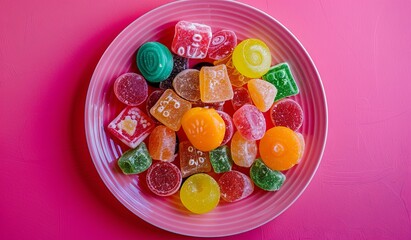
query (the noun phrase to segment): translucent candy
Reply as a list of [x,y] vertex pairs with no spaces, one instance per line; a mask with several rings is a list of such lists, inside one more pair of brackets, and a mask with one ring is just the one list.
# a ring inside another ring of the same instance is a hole
[[135,148],[127,151],[122,154],[117,163],[120,168],[124,174],[137,174],[142,172],[148,169],[152,163],[152,159],[151,158],[144,142],[141,143]]
[[230,171],[232,167],[233,163],[230,150],[227,146],[221,146],[209,152],[210,160],[210,161],[215,173],[221,173]]
[[245,104],[233,114],[233,121],[238,131],[245,139],[250,140],[258,140],[263,137],[266,130],[266,124],[264,116],[254,105]]
[[187,100],[192,101],[196,101],[200,100],[199,78],[199,70],[193,69],[186,69],[181,72],[175,76],[175,77],[172,84],[175,91],[178,95]]
[[251,98],[247,89],[243,87],[238,87],[240,88],[234,88],[233,90],[234,96],[233,94],[233,99],[231,100],[233,107],[234,111],[235,111],[242,107],[243,105],[248,104],[252,104],[252,102]]
[[239,132],[235,132],[231,141],[231,155],[233,160],[236,165],[243,167],[250,167],[255,160],[256,159],[258,148],[257,150],[257,145],[256,141],[251,141],[244,138],[242,136]]
[[219,178],[218,183],[220,188],[221,198],[228,202],[235,202],[243,199],[251,195],[254,190],[254,185],[250,178],[246,175],[240,172],[236,171],[230,171],[225,173]]
[[202,67],[200,71],[200,89],[201,101],[208,103],[213,102],[219,102],[229,100],[233,98],[233,92],[229,77],[225,65],[219,65],[212,67]]
[[222,111],[217,111],[217,112],[223,120],[225,124],[226,129],[225,130],[225,134],[222,143],[219,145],[224,145],[230,141],[233,135],[234,131],[234,125],[232,119],[229,114],[226,113]]
[[118,77],[114,83],[114,92],[118,99],[125,104],[131,106],[137,106],[144,102],[148,95],[148,86],[146,81],[141,75],[134,73],[125,73]]
[[273,84],[277,89],[277,94],[275,100],[276,101],[286,97],[295,95],[299,93],[299,89],[295,81],[290,69],[289,65],[286,63],[282,63],[277,65],[270,68],[269,70],[262,78]]
[[125,144],[131,148],[135,148],[148,136],[153,129],[155,125],[153,121],[137,107],[126,107],[115,119],[110,122],[107,128],[109,132],[120,140]]
[[280,127],[274,127],[268,130],[264,136],[260,141],[259,146],[259,150],[262,161],[271,169],[280,171],[287,170],[294,166],[298,162],[302,155],[302,144],[299,138],[294,131],[288,128],[279,126]]
[[147,171],[146,180],[148,188],[155,194],[159,196],[169,196],[177,192],[182,182],[182,178],[180,170],[173,164],[168,162],[157,162],[152,165]]
[[200,100],[201,101],[192,102],[192,106],[194,109],[194,107],[211,108],[220,111],[222,111],[224,107],[224,102],[205,103]]
[[200,173],[191,176],[184,182],[181,188],[180,193],[180,198],[183,205],[190,211],[197,214],[203,214],[209,212],[215,208],[218,204],[220,199],[220,189],[218,183],[210,176],[206,174]]
[[301,150],[299,158],[297,161],[297,164],[300,163],[300,162],[303,157],[305,149],[305,141],[303,135],[301,133],[295,132],[297,136],[299,139],[301,146]]
[[151,157],[156,160],[168,161],[172,161],[175,157],[176,141],[176,133],[169,128],[163,125],[158,125],[160,126],[155,127],[151,133],[149,137],[149,141],[148,146]]
[[247,77],[252,78],[259,78],[265,74],[269,70],[271,63],[271,54],[269,49],[266,44],[262,41],[258,39],[246,39],[236,46],[233,52],[232,56],[232,60],[235,67],[241,74]]
[[275,97],[277,93],[277,90],[274,85],[264,80],[258,79],[251,79],[247,84],[248,89],[252,100],[254,104],[261,112],[265,112],[269,110],[273,104],[274,102]]
[[179,130],[181,126],[181,118],[187,111],[191,109],[191,103],[185,100],[180,97],[171,89],[167,89],[160,98],[157,102],[150,110],[151,115],[157,119],[160,122],[171,129],[175,131]]
[[281,101],[275,102],[270,111],[271,120],[274,126],[282,126],[287,127],[294,131],[298,130],[302,126],[303,120],[303,111],[300,105],[295,101],[291,99],[282,99]]
[[183,178],[187,177],[196,173],[206,173],[211,171],[211,165],[208,152],[204,152],[197,149],[188,141],[184,141],[179,144],[180,167],[183,177]]
[[217,60],[222,59],[230,55],[236,46],[237,44],[237,38],[236,33],[230,30],[222,30],[213,34],[213,36],[208,52],[208,56],[210,59]]
[[180,56],[188,58],[201,59],[206,57],[211,40],[212,34],[211,28],[207,25],[195,23],[185,21],[181,21],[176,24],[175,28],[175,32],[171,48],[174,53]]
[[169,77],[165,80],[160,82],[159,87],[161,89],[171,89],[173,88],[172,83],[173,80],[176,75],[182,71],[188,68],[189,64],[189,63],[188,59],[174,54],[172,54],[173,56],[173,68],[171,73]]
[[215,66],[223,64],[226,65],[227,71],[231,84],[236,87],[240,87],[247,83],[250,79],[239,73],[235,67],[234,66],[232,61],[232,57],[231,55],[227,57],[213,62]]
[[146,111],[147,113],[156,124],[161,124],[158,120],[151,115],[150,110],[157,102],[160,98],[164,92],[164,90],[155,90],[148,96],[146,104]]
[[250,176],[255,185],[256,185],[260,188],[267,191],[276,191],[280,189],[280,188],[283,184],[286,178],[284,174],[280,172],[275,170],[271,170],[270,168],[265,165],[261,159],[257,159],[254,163],[250,169]]
[[173,58],[171,53],[166,46],[158,42],[147,42],[140,47],[137,53],[136,59],[138,68],[146,80],[150,82],[159,82],[164,80],[168,78],[172,71],[173,67]]

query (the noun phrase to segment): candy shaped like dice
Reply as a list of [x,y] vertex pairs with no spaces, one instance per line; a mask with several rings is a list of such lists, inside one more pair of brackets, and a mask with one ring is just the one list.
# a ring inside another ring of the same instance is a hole
[[230,149],[226,146],[221,146],[209,152],[210,161],[215,173],[221,173],[230,171],[232,167],[233,163],[231,156]]
[[265,112],[269,110],[273,104],[274,102],[275,97],[277,93],[277,90],[274,85],[264,80],[258,79],[251,79],[247,84],[248,89],[252,100],[254,104],[261,112]]
[[259,150],[262,161],[271,169],[281,171],[290,169],[293,166],[298,162],[302,154],[302,145],[300,140],[296,133],[290,129],[285,127],[274,127],[268,130],[264,136],[260,141],[259,146]]
[[147,185],[150,190],[155,194],[159,196],[169,196],[177,192],[180,187],[182,180],[181,172],[174,164],[167,162],[157,162],[150,167],[147,172],[146,179]]
[[191,103],[185,100],[180,97],[171,89],[167,89],[160,98],[157,102],[150,110],[151,115],[154,117],[160,122],[171,129],[175,131],[179,130],[181,126],[181,121],[182,117],[187,111],[191,109]]
[[252,101],[249,92],[246,88],[242,87],[238,87],[240,88],[234,88],[233,90],[234,96],[233,94],[233,99],[231,100],[233,107],[234,111],[235,111],[242,107],[243,105],[248,104],[252,105]]
[[213,36],[208,52],[208,56],[210,59],[217,60],[222,59],[230,55],[236,46],[237,44],[237,38],[236,33],[230,30],[222,30],[213,34]]
[[267,191],[276,191],[280,189],[280,188],[283,184],[286,178],[286,176],[282,173],[278,171],[270,169],[270,168],[265,165],[261,159],[257,159],[254,163],[250,169],[250,176],[255,185],[256,185],[260,188]]
[[173,67],[173,58],[171,53],[166,46],[158,42],[147,42],[140,47],[137,53],[136,59],[138,68],[146,80],[153,83],[162,81],[168,78],[172,71]]
[[172,84],[175,91],[178,95],[187,100],[192,101],[196,101],[200,100],[199,78],[199,75],[200,71],[195,69],[186,69],[181,72],[175,76],[175,77]]
[[225,129],[225,134],[222,143],[219,145],[224,145],[230,141],[233,135],[234,131],[234,125],[232,119],[229,114],[225,113],[227,112],[219,111],[217,109],[217,112],[223,120],[225,124],[226,128]]
[[218,183],[210,176],[206,174],[200,173],[191,176],[184,182],[181,188],[180,193],[180,198],[183,205],[190,211],[197,214],[203,214],[209,212],[215,208],[218,204],[220,199],[220,189]]
[[196,173],[206,173],[211,171],[211,166],[208,152],[204,152],[195,148],[189,141],[184,141],[179,144],[180,167],[183,177],[183,178],[187,177]]
[[160,98],[164,92],[164,90],[155,90],[148,96],[146,104],[146,111],[147,113],[156,124],[160,124],[160,122],[155,118],[151,115],[150,110],[157,102]]
[[276,101],[277,101],[286,97],[295,95],[299,93],[299,89],[295,81],[290,69],[289,65],[286,63],[281,63],[270,68],[268,72],[262,77],[265,81],[266,80],[272,84],[277,88],[277,94],[275,100]]
[[143,142],[135,148],[127,151],[122,154],[117,163],[120,168],[124,174],[137,174],[142,172],[146,170],[151,166],[152,162],[152,160],[144,142]]
[[262,41],[258,39],[246,39],[236,46],[233,52],[232,59],[234,65],[237,70],[243,75],[250,78],[259,78],[265,74],[266,74],[270,67],[271,63],[271,54],[269,49],[266,44]]
[[151,133],[149,137],[149,141],[148,146],[151,157],[156,160],[168,161],[172,161],[175,157],[176,141],[176,133],[169,128],[163,125],[158,125],[160,126],[155,127]]
[[136,148],[150,133],[155,125],[153,121],[137,107],[126,107],[114,120],[109,123],[108,128],[109,132],[120,140],[125,144],[131,148]]
[[147,83],[144,78],[140,75],[135,73],[125,73],[120,76],[115,80],[114,85],[114,92],[117,98],[123,103],[130,106],[137,106],[145,101],[148,95],[148,87]]
[[230,171],[225,173],[219,178],[218,182],[220,189],[221,198],[228,202],[234,202],[239,201],[251,195],[254,190],[254,185],[250,178],[246,175],[240,172],[236,171]]
[[231,55],[227,57],[213,62],[215,66],[223,64],[226,65],[227,71],[231,84],[236,87],[240,87],[247,83],[250,79],[240,73],[234,66],[232,61],[232,57]]
[[229,100],[233,98],[233,92],[229,77],[225,65],[219,65],[212,67],[202,67],[200,71],[200,89],[201,101],[206,103],[215,102],[219,102]]
[[222,142],[224,138],[225,134],[225,125],[224,121],[217,112],[217,111],[213,109],[201,108],[192,108],[183,115],[181,122],[182,126],[185,133],[188,139],[194,147],[202,151],[209,151],[214,149],[218,147]]
[[173,88],[172,84],[173,80],[177,74],[184,70],[188,68],[189,64],[189,63],[188,59],[174,54],[172,54],[173,56],[173,68],[169,76],[166,80],[160,82],[159,87],[161,89],[171,89]]
[[274,126],[282,126],[287,127],[294,131],[298,130],[302,126],[303,120],[303,111],[300,105],[295,101],[291,99],[282,99],[273,105],[270,111],[270,117],[272,122]]
[[203,24],[195,23],[184,21],[179,21],[175,26],[175,32],[171,48],[174,53],[180,56],[187,58],[202,59],[206,57],[211,40],[212,34],[211,28],[208,26]]
[[254,105],[245,104],[233,114],[233,121],[238,131],[245,139],[250,140],[258,140],[263,137],[266,130],[266,124],[264,116]]
[[246,139],[238,132],[235,132],[231,141],[231,155],[233,160],[236,165],[243,167],[249,167],[252,165],[256,158],[258,150],[256,141],[251,140],[251,141]]

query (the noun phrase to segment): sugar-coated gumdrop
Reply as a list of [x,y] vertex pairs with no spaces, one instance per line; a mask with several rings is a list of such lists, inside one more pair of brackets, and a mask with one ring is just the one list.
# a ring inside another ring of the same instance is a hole
[[237,44],[237,38],[236,33],[230,30],[222,30],[213,34],[213,37],[208,51],[208,55],[210,59],[217,60],[222,59],[230,55],[236,46]]
[[161,89],[171,89],[173,88],[172,83],[173,80],[176,75],[182,71],[188,68],[189,64],[189,60],[186,58],[173,54],[173,68],[171,73],[169,77],[165,80],[160,82],[159,87]]
[[221,146],[209,152],[210,160],[210,161],[215,173],[221,173],[230,171],[232,167],[233,163],[230,150],[227,146]]
[[126,73],[121,75],[115,80],[114,85],[114,92],[117,98],[122,102],[127,105],[132,106],[137,106],[144,102],[148,95],[148,86],[146,81],[141,75],[134,73]]
[[156,124],[161,124],[158,120],[151,115],[150,110],[157,102],[160,98],[164,92],[164,90],[159,89],[161,90],[156,90],[154,91],[148,96],[146,104],[146,111],[147,113]]
[[264,80],[258,79],[251,79],[247,84],[248,89],[252,100],[254,104],[261,112],[265,112],[269,110],[273,104],[277,91],[276,87],[272,84]]
[[138,146],[151,132],[155,125],[152,119],[142,112],[139,108],[135,107],[126,107],[116,118],[109,123],[108,127],[108,131],[120,140],[129,147],[134,148]]
[[137,174],[142,172],[148,169],[152,163],[152,160],[144,142],[140,143],[135,149],[130,149],[122,154],[117,163],[120,168],[124,174]]
[[211,165],[208,152],[204,152],[195,148],[189,141],[184,141],[179,144],[180,167],[182,174],[183,178],[187,177],[196,173],[206,173],[211,171]]
[[261,159],[257,159],[251,167],[250,170],[250,176],[255,185],[256,185],[260,188],[267,191],[276,191],[280,189],[280,188],[283,184],[286,178],[286,176],[282,173],[278,171],[274,170],[273,170],[266,166]]
[[240,172],[236,171],[230,171],[225,173],[219,178],[218,182],[220,189],[221,198],[228,202],[235,202],[243,199],[251,195],[254,190],[254,185],[250,178],[246,175]]
[[181,188],[180,193],[180,198],[183,205],[190,211],[197,214],[203,214],[209,212],[215,208],[218,204],[220,199],[220,189],[218,183],[210,176],[206,174],[200,173],[191,176],[184,182]]
[[150,82],[159,82],[164,80],[168,78],[172,71],[173,67],[173,58],[171,53],[166,46],[158,42],[147,42],[142,45],[139,49],[137,53],[136,59],[138,68],[146,80]]
[[232,56],[232,60],[235,67],[241,74],[250,78],[259,78],[265,74],[269,70],[271,63],[271,54],[269,49],[266,44],[262,41],[258,39],[246,39],[236,46],[233,52]]
[[299,93],[299,89],[297,85],[291,72],[291,70],[288,64],[286,63],[281,63],[279,64],[274,66],[270,68],[268,72],[263,76],[261,77],[265,80],[266,80],[272,84],[277,88],[277,94],[275,100],[276,101],[286,97],[295,95]]
[[232,55],[231,55],[227,57],[213,62],[215,66],[223,64],[226,65],[227,71],[231,84],[236,87],[240,87],[247,83],[247,82],[251,79],[241,74],[234,66],[232,60]]
[[211,102],[219,102],[229,100],[233,98],[233,92],[229,77],[225,65],[219,65],[212,67],[202,67],[200,71],[200,89],[201,101],[208,103]]
[[252,102],[251,98],[247,89],[243,87],[238,87],[240,88],[234,88],[233,91],[234,92],[233,99],[231,100],[233,107],[234,111],[235,111],[242,107],[243,105],[248,104],[252,104]]
[[274,126],[282,126],[287,127],[294,131],[298,130],[302,126],[303,120],[303,111],[300,105],[295,101],[291,99],[282,99],[281,101],[275,102],[270,111],[270,117],[272,122]]
[[180,187],[182,180],[181,172],[174,164],[167,162],[157,162],[152,165],[147,171],[146,180],[148,188],[155,194],[161,196],[169,196],[177,192]]
[[199,70],[193,69],[186,69],[181,72],[175,76],[175,77],[172,84],[175,91],[178,95],[187,100],[192,101],[196,101],[200,100],[199,78]]
[[256,141],[251,141],[244,138],[239,132],[235,132],[232,138],[231,143],[231,155],[233,160],[236,165],[243,167],[250,167],[255,160],[256,159],[258,148],[257,150],[257,145]]
[[266,130],[266,124],[264,116],[254,105],[245,104],[233,114],[233,122],[237,129],[240,134],[245,138],[249,140],[258,140],[263,137]]
[[158,125],[160,126],[155,127],[151,133],[149,137],[149,141],[148,146],[151,157],[156,160],[168,161],[172,161],[175,157],[176,141],[176,133],[169,128],[163,125]]
[[222,143],[219,145],[224,145],[230,141],[233,135],[234,131],[234,125],[232,119],[228,113],[221,111],[217,111],[217,112],[223,120],[225,124],[226,129],[225,130],[225,134]]

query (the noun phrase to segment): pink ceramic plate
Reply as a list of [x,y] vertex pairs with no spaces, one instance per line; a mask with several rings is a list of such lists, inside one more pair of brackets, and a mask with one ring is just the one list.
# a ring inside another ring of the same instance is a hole
[[[207,237],[232,235],[253,229],[273,219],[286,210],[303,192],[315,173],[321,159],[325,145],[327,132],[327,111],[325,95],[319,75],[310,57],[297,39],[283,26],[272,17],[252,7],[233,1],[209,0],[198,0],[196,1],[178,1],[160,7],[140,17],[122,31],[107,49],[97,66],[90,82],[85,109],[85,126],[89,149],[96,168],[104,182],[117,199],[140,218],[160,228],[180,234]],[[116,100],[112,90],[113,83],[117,76],[129,71],[136,71],[135,54],[140,45],[147,41],[159,41],[170,47],[175,23],[180,20],[185,20],[207,24],[216,29],[224,28],[234,30],[239,39],[258,38],[266,42],[271,50],[274,64],[285,61],[290,64],[300,89],[300,94],[295,97],[304,109],[305,121],[301,129],[306,141],[306,152],[300,164],[286,172],[287,179],[281,190],[275,193],[257,190],[248,198],[236,203],[222,203],[213,211],[204,215],[192,215],[181,205],[178,194],[164,198],[154,196],[145,186],[145,174],[130,177],[122,174],[116,167],[116,159],[122,154],[123,148],[106,133],[105,128],[122,108]]]

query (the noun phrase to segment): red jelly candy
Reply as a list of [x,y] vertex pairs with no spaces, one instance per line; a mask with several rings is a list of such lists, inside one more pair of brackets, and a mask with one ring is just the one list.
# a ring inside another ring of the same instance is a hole
[[266,130],[266,124],[264,116],[254,105],[246,104],[239,109],[234,113],[233,117],[233,121],[239,133],[246,139],[251,141],[260,139],[263,137]]
[[131,106],[137,106],[144,102],[148,95],[148,86],[146,81],[141,75],[134,73],[125,73],[117,78],[114,84],[114,92],[118,99],[125,104]]
[[230,55],[233,51],[237,44],[237,38],[236,33],[230,30],[221,30],[221,31],[214,33],[211,42],[208,52],[208,54],[209,58],[215,60],[219,60],[224,58]]
[[160,122],[151,115],[150,110],[157,102],[160,98],[164,92],[166,90],[155,90],[148,96],[146,106],[146,111],[147,113],[155,123],[160,124],[161,124]]
[[155,194],[159,196],[169,196],[177,192],[182,182],[182,178],[180,170],[174,164],[167,162],[157,162],[150,167],[147,172],[146,181],[149,189]]
[[240,108],[245,104],[252,104],[252,101],[249,93],[247,89],[243,87],[238,87],[240,88],[233,88],[233,99],[231,100],[233,107],[235,111]]
[[233,202],[241,200],[249,196],[254,190],[254,185],[250,178],[246,175],[240,172],[236,171],[230,171],[225,173],[219,178],[218,182],[220,189],[221,194],[221,198],[228,202]]
[[270,115],[272,122],[275,126],[282,126],[287,127],[294,131],[298,130],[301,126],[303,122],[303,111],[300,105],[295,101],[291,99],[284,99],[275,103],[270,110]]
[[226,127],[225,132],[225,134],[222,143],[220,144],[221,146],[224,145],[230,141],[233,135],[234,131],[234,127],[232,119],[228,113],[222,111],[218,111],[216,112],[220,115],[224,122]]

